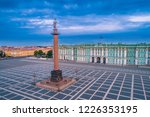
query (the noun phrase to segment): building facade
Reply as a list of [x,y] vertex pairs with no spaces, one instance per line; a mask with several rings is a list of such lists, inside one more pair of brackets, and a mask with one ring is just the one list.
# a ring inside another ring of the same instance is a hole
[[71,46],[67,45],[68,46],[63,46],[63,45],[59,47],[59,59],[68,60],[79,62],[94,63],[112,64],[123,65],[150,65],[150,44],[88,44],[84,45],[75,45]]
[[0,50],[3,50],[5,52],[6,56],[17,57],[32,56],[33,56],[35,51],[37,50],[41,50],[45,53],[46,53],[50,50],[52,50],[52,48],[45,48],[39,47],[41,48],[37,47],[2,47],[4,48],[0,48]]

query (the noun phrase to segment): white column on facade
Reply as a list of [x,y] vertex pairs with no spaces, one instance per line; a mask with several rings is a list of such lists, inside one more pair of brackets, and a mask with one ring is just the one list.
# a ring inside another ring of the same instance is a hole
[[86,58],[85,49],[87,48],[84,48],[84,62],[86,62]]
[[121,59],[123,56],[123,49],[121,47]]
[[85,61],[85,58],[84,60],[85,56],[85,49],[83,49],[83,61]]
[[100,56],[101,64],[103,62],[102,51],[102,46],[100,49]]
[[96,60],[96,48],[94,48],[94,63]]
[[77,48],[77,58],[79,55],[79,48]]
[[66,54],[65,52],[66,58],[67,59],[68,59],[67,48],[65,50]]
[[69,49],[66,48],[67,60],[69,56],[68,53]]
[[93,53],[92,55],[93,51],[93,48],[90,48],[90,56],[93,56]]
[[108,48],[106,48],[106,54],[105,54],[107,58],[108,56]]
[[96,55],[96,49],[94,47],[94,58]]
[[114,48],[114,53],[115,57],[114,60],[114,64],[116,64],[116,48]]
[[63,49],[63,55],[65,55],[65,49]]
[[72,47],[72,60],[75,60],[73,59],[74,57],[74,52]]
[[92,62],[93,50],[93,48],[90,48],[90,62]]
[[117,60],[117,64],[119,64],[120,60],[119,56],[119,52],[120,52],[119,48],[117,48],[117,58],[116,58]]
[[124,49],[124,56],[126,59],[127,55],[127,51],[125,47]]
[[122,65],[122,58],[120,58],[120,65]]
[[124,54],[123,49],[122,47],[121,50],[121,62],[122,66],[124,63],[123,59],[124,60],[123,52]]
[[105,51],[106,63],[108,63],[108,49],[107,47]]
[[84,61],[84,48],[82,48],[82,61]]
[[136,47],[135,56],[135,65],[139,64],[138,63],[138,49]]
[[136,57],[135,59],[135,65],[139,64],[138,63],[138,61]]
[[82,62],[82,52],[83,52],[81,47],[80,52],[80,59]]
[[80,61],[80,47],[78,50],[78,61]]
[[120,50],[121,50],[120,53],[121,51],[120,56],[121,60],[120,59],[122,65],[123,63],[123,57],[122,56],[123,52],[122,51],[123,51],[122,46]]
[[84,48],[84,62],[88,61],[86,59],[87,57],[86,52],[86,48]]
[[61,47],[61,55],[63,55],[63,49]]
[[82,61],[84,61],[84,48],[82,48]]
[[73,48],[71,48],[72,55],[72,57],[74,53],[73,52]]
[[127,63],[127,51],[125,47],[124,49],[124,65],[128,64]]
[[62,60],[63,53],[62,49],[63,50],[61,47],[61,58]]
[[117,60],[117,64],[119,64],[120,59],[119,55],[120,49],[119,51],[119,46],[116,51],[117,53],[116,52],[117,56],[116,58]]
[[97,62],[98,52],[98,48],[96,48],[96,53],[95,62]]
[[94,62],[97,62],[97,48],[95,48],[95,53],[94,58]]
[[136,49],[136,53],[135,62],[136,66],[138,63],[138,49]]
[[82,55],[83,49],[81,47],[81,54],[80,52],[81,58],[80,58],[82,62],[83,60],[83,55],[82,57],[83,53]]
[[64,52],[66,56],[66,48],[64,48]]
[[82,61],[82,49],[80,47],[80,61]]
[[146,60],[146,64],[148,64],[148,48],[146,48],[146,56],[145,54]]
[[108,62],[108,57],[106,57],[106,65]]
[[119,53],[120,51],[118,46],[117,51],[117,55],[119,58]]
[[125,58],[124,61],[124,65],[128,64],[127,63]]
[[66,49],[64,47],[64,54],[66,57]]
[[104,55],[104,51],[102,46],[102,58]]
[[137,59],[138,57],[138,49],[136,49],[136,55],[135,53]]
[[146,48],[146,58],[148,58],[148,48]]

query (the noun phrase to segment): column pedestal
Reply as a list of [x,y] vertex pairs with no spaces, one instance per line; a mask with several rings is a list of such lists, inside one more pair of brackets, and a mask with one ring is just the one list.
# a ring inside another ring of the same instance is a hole
[[62,74],[62,70],[55,70],[51,71],[51,79],[49,79],[53,82],[58,82],[62,80],[63,79]]

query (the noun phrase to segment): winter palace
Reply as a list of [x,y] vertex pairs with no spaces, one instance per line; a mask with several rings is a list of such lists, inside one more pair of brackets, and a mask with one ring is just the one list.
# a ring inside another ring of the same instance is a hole
[[96,63],[105,64],[109,64],[128,65],[150,65],[150,44],[143,43],[139,44],[103,44],[99,43],[97,44],[91,44],[73,45],[61,45],[59,48],[59,59],[68,60],[79,62]]

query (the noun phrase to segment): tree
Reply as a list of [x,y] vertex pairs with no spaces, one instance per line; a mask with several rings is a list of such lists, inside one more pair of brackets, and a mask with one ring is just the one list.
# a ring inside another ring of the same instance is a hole
[[35,52],[34,50],[34,56],[37,57],[38,53],[37,49]]
[[6,56],[5,52],[1,50],[0,51],[0,57],[2,58]]
[[46,57],[48,58],[52,58],[53,57],[53,53],[52,50],[49,50],[47,53]]
[[42,50],[39,50],[38,53],[41,57],[44,53]]
[[45,55],[45,53],[41,50],[37,50],[34,52],[34,56],[37,57],[44,57]]

